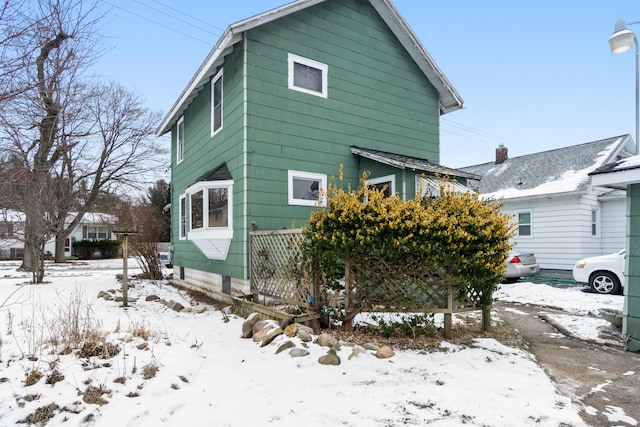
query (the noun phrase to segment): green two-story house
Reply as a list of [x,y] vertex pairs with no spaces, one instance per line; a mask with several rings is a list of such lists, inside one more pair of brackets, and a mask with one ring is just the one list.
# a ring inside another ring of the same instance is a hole
[[157,129],[157,136],[172,133],[172,231],[174,280],[181,285],[215,295],[250,291],[249,234],[253,226],[265,230],[301,227],[318,204],[323,205],[322,191],[343,164],[343,180],[356,188],[364,170],[369,171],[371,184],[386,184],[390,191],[408,200],[431,183],[429,176],[450,173],[462,183],[476,175],[439,166],[439,115],[462,108],[462,100],[390,0],[299,0],[229,26]]

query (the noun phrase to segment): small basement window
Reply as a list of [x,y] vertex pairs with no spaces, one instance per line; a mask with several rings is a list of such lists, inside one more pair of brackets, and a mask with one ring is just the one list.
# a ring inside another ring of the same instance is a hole
[[328,74],[328,65],[306,58],[289,53],[288,58],[288,76],[289,88],[298,91],[322,97],[327,98],[328,94],[328,86],[327,82]]

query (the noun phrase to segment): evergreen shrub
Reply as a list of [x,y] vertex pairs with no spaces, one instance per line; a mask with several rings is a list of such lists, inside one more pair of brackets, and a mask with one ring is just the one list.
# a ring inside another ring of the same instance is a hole
[[305,240],[304,254],[307,260],[313,267],[309,268],[311,275],[322,280],[327,287],[335,291],[342,291],[346,257],[357,257],[370,263],[383,258],[401,265],[427,265],[437,270],[439,276],[455,285],[458,296],[471,295],[479,296],[478,308],[486,308],[491,305],[492,295],[505,273],[505,261],[512,246],[508,241],[515,231],[509,216],[502,213],[498,201],[482,200],[477,193],[458,193],[446,185],[446,179],[442,178],[438,197],[417,197],[403,202],[396,194],[385,198],[383,190],[365,184],[367,174],[363,175],[359,187],[355,190],[348,186],[344,188],[341,174],[337,185],[330,181],[327,191],[327,208],[321,207],[313,211],[307,224],[303,229]]

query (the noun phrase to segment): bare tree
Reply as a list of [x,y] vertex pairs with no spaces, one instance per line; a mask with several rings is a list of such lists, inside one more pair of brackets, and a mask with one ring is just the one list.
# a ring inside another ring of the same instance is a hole
[[[34,282],[40,283],[44,276],[44,244],[54,236],[62,249],[66,237],[105,192],[116,192],[135,185],[141,174],[159,167],[162,151],[153,143],[153,126],[161,117],[143,107],[143,99],[115,83],[93,83],[86,71],[96,57],[96,25],[99,18],[94,5],[82,0],[40,0],[23,4],[34,7],[15,10],[7,7],[5,11],[17,14],[22,30],[4,31],[11,34],[10,48],[1,53],[19,65],[11,75],[12,93],[0,107],[0,147],[7,156],[9,166],[0,170],[0,184],[5,191],[0,194],[0,207],[11,206],[25,215],[23,268],[34,273]],[[56,249],[58,261],[61,254]]]
[[162,214],[152,205],[144,201],[136,203],[125,202],[120,205],[119,209],[118,228],[123,229],[134,230],[137,232],[129,237],[129,246],[131,255],[135,257],[142,270],[142,276],[148,279],[155,280],[163,278],[162,267],[157,256],[158,252],[158,248],[157,244],[163,231],[164,221]]
[[[96,86],[91,93],[90,100],[86,105],[89,122],[96,124],[91,134],[73,144],[69,144],[61,162],[62,168],[57,178],[66,184],[64,198],[67,202],[64,211],[60,210],[57,217],[59,221],[56,236],[56,261],[64,261],[64,243],[67,236],[80,222],[84,214],[92,210],[101,195],[108,193],[117,194],[136,189],[140,190],[148,183],[151,176],[165,167],[164,160],[165,150],[158,146],[154,136],[154,127],[160,118],[160,113],[151,111],[144,107],[144,99],[116,83]],[[71,213],[71,208],[75,203],[75,212]]]

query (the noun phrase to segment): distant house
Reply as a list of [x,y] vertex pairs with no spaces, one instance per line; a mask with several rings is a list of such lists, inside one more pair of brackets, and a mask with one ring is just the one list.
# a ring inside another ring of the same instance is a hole
[[337,176],[342,164],[344,183],[356,188],[364,171],[370,171],[369,182],[409,200],[438,173],[451,173],[462,186],[476,175],[439,166],[439,115],[462,108],[462,100],[399,13],[389,0],[299,0],[229,26],[158,128],[157,135],[172,134],[172,230],[174,282],[212,294],[247,292],[250,279],[249,234],[253,226],[265,231],[303,226],[314,207],[325,204],[322,194],[332,176]]
[[589,174],[602,166],[614,163],[635,154],[635,145],[629,134],[573,146],[513,158],[509,158],[507,148],[501,145],[496,151],[496,161],[462,168],[462,170],[483,176],[477,189],[486,198],[503,199],[502,212],[512,215],[517,226],[516,251],[534,252],[541,268],[565,270],[571,269],[577,260],[584,257],[615,252],[625,247],[626,214],[626,193],[621,190],[592,186]]
[[[67,238],[65,244],[65,257],[75,256],[75,252],[73,248],[73,243],[82,240],[111,240],[115,238],[112,230],[115,223],[115,216],[107,214],[97,213],[85,213],[81,222],[71,233]],[[24,222],[24,215],[20,212],[5,210],[0,217],[0,259],[22,259],[24,248],[23,238]],[[55,238],[45,243],[45,252],[51,255],[55,254]],[[74,216],[70,215],[66,225],[68,225]]]

